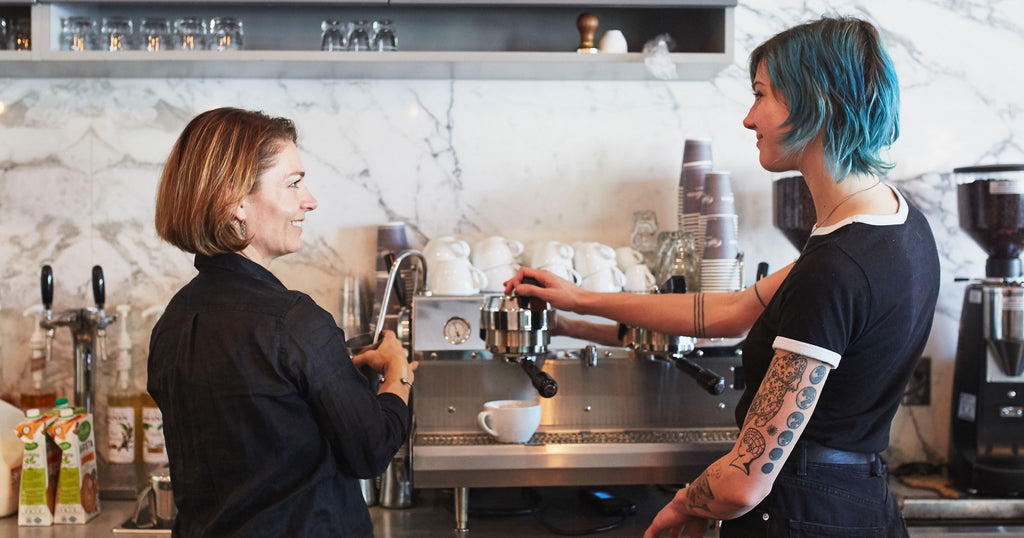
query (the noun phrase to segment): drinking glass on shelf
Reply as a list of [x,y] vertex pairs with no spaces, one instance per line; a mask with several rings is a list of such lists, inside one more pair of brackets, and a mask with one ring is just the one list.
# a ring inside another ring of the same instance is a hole
[[353,28],[349,36],[349,50],[354,51],[364,51],[371,50],[370,33],[370,29],[368,21],[364,20],[357,20],[353,22]]
[[344,51],[348,49],[348,34],[347,29],[348,23],[332,19],[322,20],[321,27],[322,32],[321,37],[321,50],[326,51]]
[[243,24],[241,20],[231,17],[214,17],[211,21],[210,25],[211,29],[211,50],[216,50],[220,51],[229,50],[242,50],[244,45],[243,42]]
[[77,16],[74,16],[63,19],[62,23],[61,42],[61,50],[74,51],[86,51],[96,48],[93,46],[95,39],[95,22],[91,17]]
[[22,17],[15,19],[10,35],[10,41],[9,48],[18,51],[27,51],[31,50],[31,23],[30,18]]
[[9,26],[8,22],[6,18],[0,17],[0,50],[5,50],[8,48],[9,34]]
[[178,50],[184,50],[191,51],[204,49],[205,35],[206,34],[204,22],[200,19],[196,17],[183,17],[176,20],[174,24],[175,36],[175,48]]
[[378,51],[394,51],[398,49],[397,40],[391,20],[384,19],[378,20],[373,23],[374,34],[372,42],[372,49]]
[[124,17],[106,17],[102,19],[101,32],[103,39],[101,48],[104,50],[115,51],[130,50],[132,47],[133,24],[131,19]]
[[148,51],[156,52],[172,50],[171,30],[169,21],[164,18],[143,18],[140,23],[139,30],[141,37],[140,49]]

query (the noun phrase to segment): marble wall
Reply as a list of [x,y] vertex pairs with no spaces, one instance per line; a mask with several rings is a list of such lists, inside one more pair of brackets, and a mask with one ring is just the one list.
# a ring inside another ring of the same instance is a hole
[[[933,360],[932,405],[901,409],[894,426],[892,459],[941,461],[946,449],[952,364],[963,285],[954,276],[982,277],[984,254],[958,229],[954,186],[948,173],[956,166],[1024,161],[1024,77],[1019,56],[1024,47],[1024,4],[1016,0],[912,0],[904,1],[742,0],[735,10],[736,62],[710,81],[638,81],[632,82],[425,80],[224,80],[0,79],[0,357],[4,383],[12,383],[24,365],[32,323],[21,312],[39,301],[39,266],[52,264],[56,280],[55,309],[91,306],[90,267],[97,263],[105,269],[108,305],[132,305],[127,321],[135,344],[136,369],[142,372],[151,321],[140,318],[143,308],[164,303],[194,273],[190,257],[159,241],[152,225],[154,194],[162,164],[182,126],[199,111],[228,104],[293,117],[300,129],[300,150],[310,186],[321,206],[307,217],[302,251],[275,262],[272,268],[287,285],[310,293],[320,304],[337,315],[340,284],[345,273],[371,274],[377,224],[404,220],[414,246],[438,235],[456,235],[471,241],[497,233],[526,242],[543,239],[600,241],[615,246],[628,244],[633,211],[653,208],[663,226],[672,225],[683,142],[688,137],[712,137],[716,167],[732,171],[740,216],[740,242],[748,260],[782,267],[798,253],[771,224],[771,175],[758,167],[754,136],[740,124],[752,100],[744,61],[752,48],[777,31],[822,14],[837,13],[869,18],[879,26],[898,68],[902,92],[902,132],[890,155],[898,163],[889,178],[928,214],[938,241],[943,263],[942,292],[927,353]],[[69,384],[70,366],[58,366],[58,381]],[[61,334],[58,349],[70,347],[68,334]]]

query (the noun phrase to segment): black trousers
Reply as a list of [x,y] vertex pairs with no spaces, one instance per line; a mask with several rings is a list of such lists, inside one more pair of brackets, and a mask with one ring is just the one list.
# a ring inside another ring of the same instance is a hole
[[885,462],[877,456],[870,463],[824,463],[808,457],[806,445],[802,441],[797,446],[778,476],[770,494],[750,512],[736,519],[722,522],[721,538],[755,538],[759,537],[784,538],[826,537],[831,538],[901,538],[909,536],[901,511],[888,486]]

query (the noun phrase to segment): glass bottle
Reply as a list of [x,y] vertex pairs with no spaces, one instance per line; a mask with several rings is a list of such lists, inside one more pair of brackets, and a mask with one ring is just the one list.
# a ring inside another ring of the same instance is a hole
[[34,315],[35,319],[34,330],[30,339],[30,354],[21,379],[19,405],[23,411],[34,408],[47,409],[54,407],[56,400],[56,391],[49,377],[48,366],[45,356],[45,336],[39,323],[41,315],[41,304],[28,308],[24,313],[25,316]]
[[698,277],[698,267],[697,269],[693,234],[689,232],[674,231],[668,233],[665,245],[656,275],[656,281],[660,287],[672,276],[684,276],[688,292],[693,292],[699,290]]
[[122,322],[118,345],[119,350],[116,362],[116,376],[114,384],[108,395],[107,416],[107,425],[108,445],[107,458],[111,463],[128,464],[138,461],[141,456],[141,446],[138,442],[138,430],[141,423],[141,404],[138,392],[134,389],[131,373],[131,341],[127,331],[127,314],[130,309],[129,305],[118,305],[118,319]]
[[162,414],[157,404],[150,394],[144,391],[140,394],[142,410],[141,409],[143,442],[142,451],[142,459],[145,464],[162,464],[168,461],[166,452],[163,428]]

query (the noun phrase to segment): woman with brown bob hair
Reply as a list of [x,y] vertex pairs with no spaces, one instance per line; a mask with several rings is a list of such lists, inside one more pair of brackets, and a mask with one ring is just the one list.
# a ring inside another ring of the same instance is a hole
[[[166,163],[157,195],[156,228],[163,239],[194,256],[198,274],[172,298],[151,335],[148,390],[161,409],[177,513],[173,531],[176,536],[373,536],[372,523],[357,479],[379,476],[409,435],[411,414],[407,404],[415,369],[394,334],[387,330],[379,345],[350,357],[344,334],[331,316],[304,293],[287,289],[268,269],[273,260],[300,248],[303,220],[318,204],[306,187],[305,174],[296,146],[296,129],[290,120],[232,108],[221,108],[202,113],[185,126]],[[385,375],[376,395],[360,369],[364,366]]]

